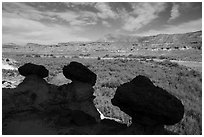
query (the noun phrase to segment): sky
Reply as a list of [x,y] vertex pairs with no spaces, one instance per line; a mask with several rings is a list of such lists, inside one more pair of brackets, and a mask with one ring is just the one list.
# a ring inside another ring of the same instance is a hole
[[61,42],[78,41],[94,41],[104,37],[106,34],[118,34],[138,36],[144,36],[160,34],[184,33],[202,30],[202,3],[196,2],[192,3],[188,2],[178,3],[180,2],[163,2],[165,3],[157,2],[116,2],[112,3],[104,2],[64,2],[18,2],[20,3],[12,2],[2,2],[2,43],[14,43],[22,45],[28,43],[51,44],[56,44]]

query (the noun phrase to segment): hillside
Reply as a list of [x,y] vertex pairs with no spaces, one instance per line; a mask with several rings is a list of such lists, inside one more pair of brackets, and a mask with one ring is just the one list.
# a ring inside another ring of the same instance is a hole
[[180,34],[160,34],[152,36],[145,36],[141,37],[137,36],[124,35],[108,34],[103,37],[105,38],[102,38],[98,41],[115,42],[123,42],[134,43],[135,45],[150,46],[160,47],[163,46],[163,47],[170,46],[185,46],[189,45],[188,46],[196,48],[196,47],[201,48],[202,42],[202,31],[195,31],[197,32],[192,32]]
[[3,45],[2,43],[2,48],[18,48],[20,46],[14,43],[4,43]]
[[136,56],[149,56],[158,58],[163,57],[176,60],[195,61],[201,61],[202,57],[202,31],[196,31],[198,32],[193,32],[182,34],[161,34],[153,36],[148,36],[142,37],[136,36],[120,35],[122,34],[113,35],[109,34],[104,38],[94,42],[67,42],[49,45],[44,45],[33,43],[28,43],[24,46],[19,46],[13,43],[11,44],[3,44],[2,53],[23,54],[30,54],[27,56],[50,56],[57,57],[80,56],[101,57],[127,56],[131,55]]
[[[71,42],[63,43],[59,43],[56,45],[43,45],[35,43],[27,43],[25,47],[30,49],[35,48],[49,48],[47,47],[54,48],[52,47],[57,48],[56,47],[60,48],[66,47],[70,47],[78,49],[88,48],[92,50],[99,50],[104,48],[108,50],[109,49],[113,49],[117,50],[122,48],[129,49],[133,46],[138,47],[136,46],[149,47],[159,48],[164,47],[162,48],[170,47],[168,48],[175,47],[189,47],[197,49],[201,49],[202,47],[202,31],[195,31],[197,32],[192,32],[180,34],[161,34],[150,36],[135,36],[120,34],[108,34],[101,38],[95,42],[81,42],[69,43]],[[3,44],[3,48],[18,48],[19,46],[14,43],[5,43],[7,44]]]
[[143,37],[135,36],[120,34],[108,34],[104,36],[104,37],[99,39],[98,41],[103,42],[101,41],[108,42],[137,42]]

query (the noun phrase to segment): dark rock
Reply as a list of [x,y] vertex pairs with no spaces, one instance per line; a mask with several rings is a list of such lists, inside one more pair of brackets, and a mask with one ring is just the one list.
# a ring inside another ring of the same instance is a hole
[[100,125],[100,129],[98,133],[96,134],[101,135],[117,135],[122,134],[124,133],[120,133],[126,130],[128,128],[126,124],[119,123],[113,120],[107,119],[103,119],[102,121],[101,119]]
[[143,125],[137,124],[133,123],[135,124],[133,124],[124,130],[120,130],[122,131],[118,134],[133,135],[168,135],[167,131],[165,130],[164,125],[149,126],[145,126],[145,128]]
[[84,112],[79,110],[73,110],[71,115],[72,119],[72,120],[76,125],[81,126],[92,125],[97,123],[95,119],[95,118]]
[[18,68],[19,73],[24,76],[26,77],[27,76],[32,75],[36,75],[42,78],[44,78],[48,76],[49,72],[44,66],[40,65],[38,65],[30,63],[27,63],[22,66]]
[[154,87],[154,85],[149,78],[148,78],[144,76],[140,75],[138,76],[132,80],[132,84],[133,82],[135,86],[140,87]]
[[108,119],[104,119],[102,120],[101,120],[100,124],[101,124],[111,127],[115,127],[123,129],[127,128],[127,125],[125,124],[120,123],[113,120]]
[[91,84],[92,86],[95,85],[96,81],[97,75],[87,68],[87,67],[80,63],[76,62],[72,62],[68,65],[63,67],[63,72],[64,76],[68,79],[71,79],[73,81],[79,81]]
[[184,112],[184,107],[181,101],[174,96],[168,93],[168,92],[161,88],[153,85],[153,84],[147,77],[143,76],[138,76],[129,82],[124,84],[117,88],[116,93],[113,99],[111,100],[113,105],[120,107],[120,109],[132,117],[132,121],[136,123],[140,123],[140,124],[153,126],[154,125],[172,125],[177,123],[183,118]]
[[61,87],[58,87],[59,92],[67,102],[68,102],[67,107],[72,110],[78,110],[82,111],[87,114],[95,118],[97,122],[100,118],[100,115],[95,106],[93,102],[93,98],[94,100],[95,96],[93,96],[94,89],[93,88],[90,84],[77,81],[73,81],[72,83],[60,86]]
[[67,117],[63,116],[60,116],[55,123],[55,124],[60,126],[67,127],[71,126],[71,116],[65,116]]

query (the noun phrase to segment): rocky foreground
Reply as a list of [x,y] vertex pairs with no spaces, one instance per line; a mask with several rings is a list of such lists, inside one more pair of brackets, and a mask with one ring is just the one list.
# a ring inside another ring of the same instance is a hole
[[112,120],[100,118],[100,114],[93,103],[94,96],[93,95],[94,91],[93,87],[95,84],[98,76],[82,64],[77,62],[71,62],[71,63],[63,67],[63,74],[67,79],[71,80],[71,83],[67,83],[63,85],[55,85],[47,82],[45,79],[49,75],[49,71],[44,66],[28,63],[18,68],[19,74],[25,77],[21,83],[15,88],[3,88],[2,93],[2,114],[3,122],[2,126],[4,135],[13,134],[25,134],[29,135],[36,134],[38,135],[43,134],[67,134],[78,135],[82,134],[85,135],[90,134],[99,135],[103,134],[107,135],[138,134],[142,135],[151,134],[175,134],[169,132],[164,129],[164,125],[173,125],[182,120],[184,113],[184,106],[180,100],[163,89],[154,85],[150,79],[144,76],[136,76],[133,80],[118,87],[115,95],[112,100],[112,104],[118,106],[123,111],[132,117],[132,124],[127,126],[126,124]]

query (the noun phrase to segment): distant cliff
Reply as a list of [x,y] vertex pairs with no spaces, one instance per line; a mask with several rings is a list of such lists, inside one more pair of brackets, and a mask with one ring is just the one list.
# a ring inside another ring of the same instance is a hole
[[102,38],[94,42],[80,42],[82,41],[74,42],[68,42],[49,45],[43,45],[35,43],[28,43],[24,46],[19,46],[13,43],[3,44],[3,51],[9,51],[9,50],[13,51],[14,49],[20,51],[18,50],[23,50],[23,52],[27,52],[48,53],[59,53],[64,52],[66,53],[70,51],[90,52],[91,51],[114,51],[114,52],[119,50],[128,51],[139,48],[162,49],[164,48],[169,49],[173,48],[174,49],[180,49],[182,48],[187,49],[191,48],[198,49],[202,49],[202,31],[198,31],[196,32],[192,32],[180,34],[162,34],[151,36],[135,36],[120,34],[108,34],[106,35]]
[[125,42],[132,43],[136,45],[149,46],[156,46],[154,47],[163,46],[163,47],[170,46],[184,46],[184,45],[192,47],[196,47],[200,48],[202,45],[202,31],[195,31],[197,32],[192,32],[180,34],[160,34],[152,36],[136,36],[124,35],[108,34],[103,37],[105,38],[102,38],[98,41],[115,42]]

